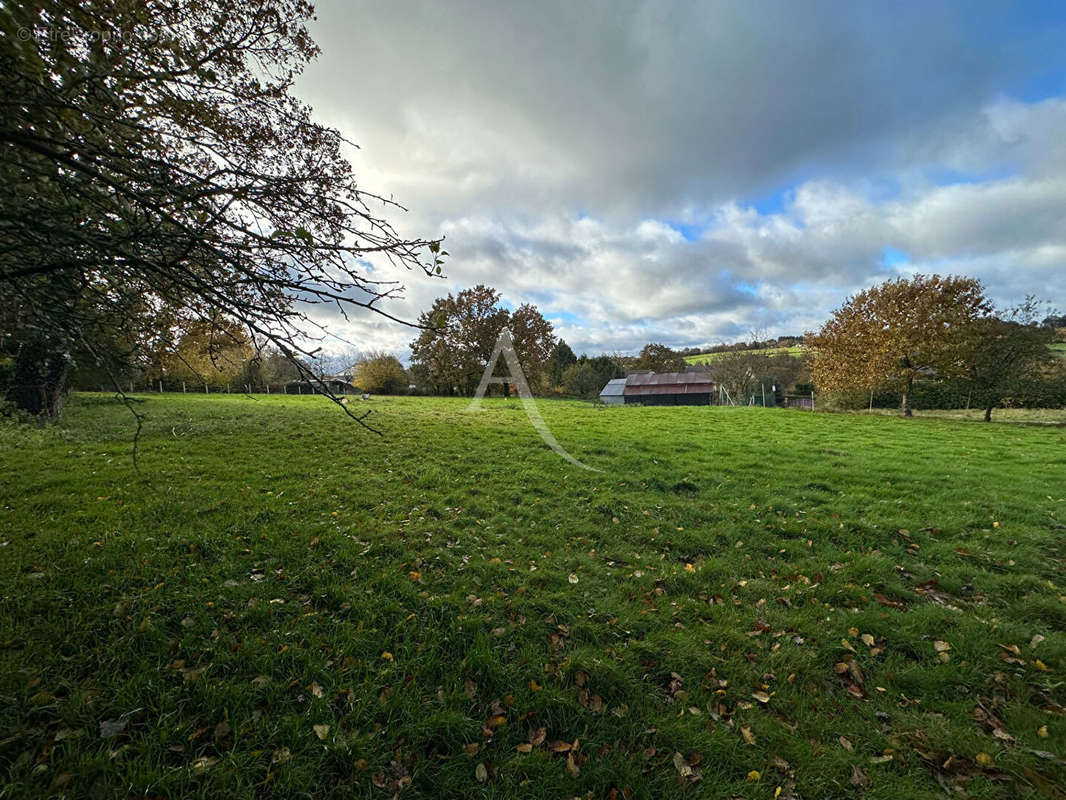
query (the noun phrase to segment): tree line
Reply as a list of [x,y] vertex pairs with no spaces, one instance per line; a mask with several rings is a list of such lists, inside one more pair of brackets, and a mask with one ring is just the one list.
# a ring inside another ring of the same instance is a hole
[[1066,405],[1066,360],[1056,358],[1048,345],[1065,335],[1063,315],[1041,314],[1041,304],[1031,297],[1015,307],[996,309],[979,280],[960,276],[918,275],[883,283],[849,297],[816,334],[807,335],[813,379],[818,388],[843,407],[863,406],[868,395],[871,407],[879,395],[888,392],[898,397],[904,416],[912,415],[912,400],[916,387],[929,384],[946,387],[985,411],[985,419],[990,422],[994,408],[1012,404]]

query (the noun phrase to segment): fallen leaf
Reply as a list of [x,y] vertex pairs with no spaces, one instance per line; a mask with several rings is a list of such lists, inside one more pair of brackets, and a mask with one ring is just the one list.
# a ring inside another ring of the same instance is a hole
[[291,751],[286,747],[273,751],[271,758],[271,764],[282,764],[288,762],[292,757]]
[[860,636],[863,643],[869,647],[871,647],[874,645],[875,641],[874,637],[871,634],[865,633]]
[[979,752],[976,756],[976,763],[983,767],[989,767],[994,765],[994,760],[992,756],[984,752]]
[[566,767],[567,771],[574,777],[577,777],[580,773],[580,769],[575,758],[575,754],[572,750],[567,756]]
[[850,740],[841,735],[838,740],[840,744],[845,750],[850,752],[853,750],[853,746]]
[[905,605],[900,602],[892,600],[884,595],[879,593],[874,593],[873,596],[875,601],[879,603],[880,605],[891,608],[901,610],[905,609]]
[[568,577],[569,584],[578,584],[579,580],[578,576],[574,573],[570,573]]
[[939,653],[950,651],[952,648],[948,642],[938,640],[933,642],[935,651]]
[[993,729],[992,734],[995,738],[999,739],[1006,742],[1014,742],[1014,737],[1007,732],[1001,728],[998,727]]
[[329,734],[331,727],[329,724],[316,724],[312,726],[314,732],[318,739],[325,740]]
[[750,727],[745,726],[740,729],[743,740],[749,745],[755,745],[756,739],[750,728]]
[[485,783],[488,779],[488,771],[486,765],[483,763],[478,763],[475,770],[475,774],[476,780],[480,783]]
[[1043,724],[1037,731],[1037,735],[1041,738],[1048,738],[1049,734],[1047,726]]
[[381,655],[381,659],[388,661],[393,661],[393,654],[388,651],[383,651]]
[[675,768],[682,777],[689,777],[692,773],[692,768],[684,757],[680,752],[675,752],[673,759],[673,763]]
[[760,691],[752,693],[752,697],[759,702],[763,704],[769,703],[771,698],[767,693]]
[[760,772],[756,770],[751,770],[746,777],[746,782],[757,782],[760,780],[761,776]]
[[534,746],[530,743],[521,743],[516,746],[516,750],[520,753],[527,754],[531,752]]
[[860,788],[868,785],[869,781],[867,774],[859,767],[857,765],[853,765],[852,770],[851,781],[852,785]]

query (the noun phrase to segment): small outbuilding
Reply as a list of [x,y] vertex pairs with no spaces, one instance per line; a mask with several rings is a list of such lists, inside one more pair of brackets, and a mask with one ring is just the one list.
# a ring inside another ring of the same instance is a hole
[[624,404],[623,392],[626,384],[627,378],[611,379],[603,388],[599,396],[601,401],[605,404],[610,405],[620,405]]
[[716,398],[716,386],[707,371],[680,372],[637,374],[627,376],[622,398],[626,404],[661,405],[714,405]]

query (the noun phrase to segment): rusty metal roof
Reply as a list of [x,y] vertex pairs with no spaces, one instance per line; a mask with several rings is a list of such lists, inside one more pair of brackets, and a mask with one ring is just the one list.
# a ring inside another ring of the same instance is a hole
[[714,391],[714,383],[707,372],[672,372],[670,373],[632,374],[627,377],[623,394],[627,396],[660,394],[674,394],[709,393]]

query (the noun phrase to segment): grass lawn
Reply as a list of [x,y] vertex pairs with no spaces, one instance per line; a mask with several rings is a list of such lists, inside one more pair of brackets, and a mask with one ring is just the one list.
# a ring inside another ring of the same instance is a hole
[[[1066,426],[1066,408],[1060,409],[1006,409],[998,408],[993,410],[993,422],[1001,422],[1027,424],[1058,425]],[[913,410],[914,417],[965,420],[984,423],[984,409],[972,409]],[[901,412],[897,409],[876,408],[871,411],[859,410],[854,413],[890,416],[899,416]]]
[[559,442],[602,473],[574,469],[540,442],[519,405],[487,400],[480,413],[464,413],[465,400],[375,398],[368,404],[385,439],[365,433],[320,397],[144,396],[139,475],[131,469],[129,412],[108,399],[78,396],[56,428],[0,425],[0,797],[631,798],[807,798],[1062,797],[1066,779],[1066,428],[745,408],[607,408],[562,401],[539,404]]
[[[800,358],[804,356],[806,352],[804,346],[794,346],[790,347],[785,347],[767,348],[755,350],[738,351],[745,353],[757,353],[763,355],[788,355],[793,357]],[[724,355],[720,352],[709,353],[685,356],[686,362],[690,364],[702,364],[713,363]]]

